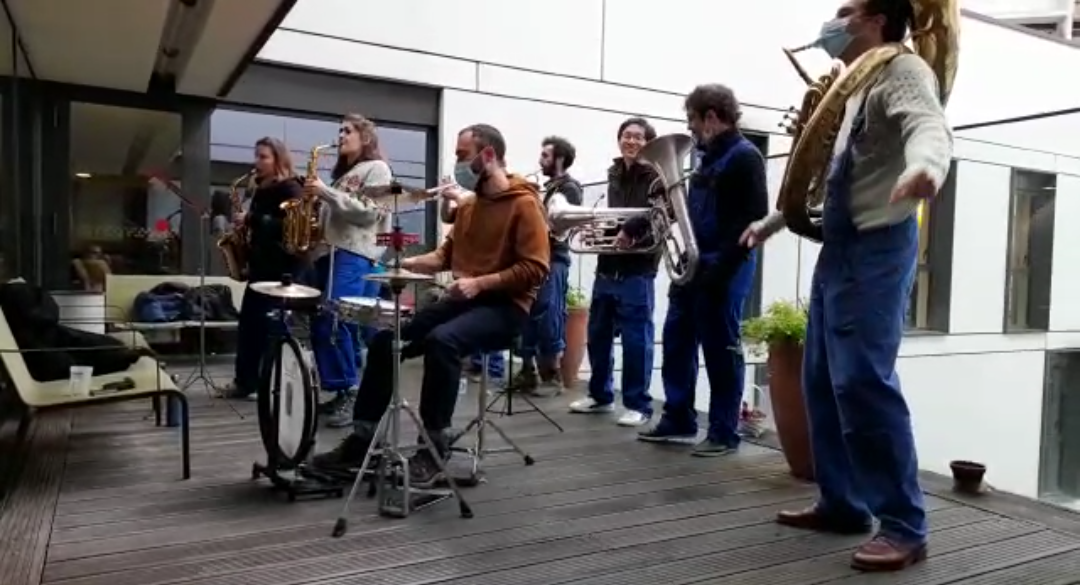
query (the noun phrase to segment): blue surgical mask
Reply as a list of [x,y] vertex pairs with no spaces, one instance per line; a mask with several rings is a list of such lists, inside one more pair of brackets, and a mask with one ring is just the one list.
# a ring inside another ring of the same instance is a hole
[[837,59],[851,43],[854,37],[847,29],[849,22],[847,18],[830,20],[822,25],[819,37],[815,44],[828,54],[830,58]]
[[474,191],[479,180],[479,175],[471,169],[472,162],[459,162],[455,164],[454,173],[454,178],[458,185],[467,190]]

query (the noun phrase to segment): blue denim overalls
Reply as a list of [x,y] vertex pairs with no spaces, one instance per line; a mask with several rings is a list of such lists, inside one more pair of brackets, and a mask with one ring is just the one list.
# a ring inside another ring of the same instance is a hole
[[[731,277],[726,294],[719,298],[698,279],[683,287],[671,287],[663,334],[663,355],[662,376],[665,394],[664,414],[658,429],[672,434],[693,434],[697,432],[697,413],[695,409],[695,396],[699,369],[698,346],[702,350],[710,391],[708,439],[732,447],[739,445],[737,429],[745,377],[745,366],[740,334],[743,306],[752,287],[757,253],[752,252]],[[699,275],[722,260],[719,256],[720,237],[716,223],[718,196],[740,196],[744,194],[718,194],[711,188],[700,190],[692,188],[688,198],[688,204],[701,255]],[[721,157],[699,172],[713,178],[723,172],[732,156],[755,146],[740,136]]]
[[803,383],[810,424],[816,478],[820,491],[819,511],[839,519],[861,521],[873,516],[880,520],[882,535],[902,543],[923,543],[926,538],[926,519],[909,412],[894,368],[903,333],[905,309],[914,279],[919,230],[914,216],[892,226],[858,232],[850,214],[850,175],[853,164],[853,151],[865,124],[865,112],[858,111],[847,146],[833,164],[827,183],[828,191],[823,220],[823,241],[813,278],[804,360]]

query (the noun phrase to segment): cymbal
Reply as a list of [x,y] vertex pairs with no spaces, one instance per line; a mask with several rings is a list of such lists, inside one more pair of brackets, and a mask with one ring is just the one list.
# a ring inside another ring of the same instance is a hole
[[277,298],[296,300],[313,299],[321,297],[322,292],[314,288],[302,285],[272,281],[265,281],[251,284],[252,290],[265,295]]
[[[410,187],[401,185],[402,192],[397,195],[399,202],[410,203],[418,203],[432,198],[438,195],[439,190]],[[358,194],[366,196],[376,200],[385,199],[392,199],[396,196],[392,191],[392,185],[376,186],[362,187]]]
[[364,277],[365,280],[382,283],[395,284],[433,281],[434,277],[430,275],[419,274],[403,269],[389,269],[383,273],[370,274]]

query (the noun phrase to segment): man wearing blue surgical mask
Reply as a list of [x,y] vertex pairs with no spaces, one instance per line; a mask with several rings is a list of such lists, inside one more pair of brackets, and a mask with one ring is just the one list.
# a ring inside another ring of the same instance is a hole
[[[798,528],[839,533],[870,532],[875,517],[881,525],[875,537],[856,550],[851,565],[863,571],[888,571],[901,569],[926,558],[927,525],[909,410],[902,393],[895,367],[903,330],[904,315],[913,282],[918,246],[917,208],[922,199],[934,196],[946,180],[952,153],[952,136],[942,106],[935,72],[917,54],[905,53],[892,58],[863,90],[849,97],[834,150],[821,229],[822,244],[812,282],[804,360],[803,385],[811,431],[814,471],[820,494],[816,504],[804,510],[779,513],[778,523]],[[848,0],[822,28],[819,40],[812,44],[849,65],[870,49],[904,41],[914,16],[908,0]],[[785,225],[781,215],[774,214],[749,226],[741,239],[747,246],[757,246]]]

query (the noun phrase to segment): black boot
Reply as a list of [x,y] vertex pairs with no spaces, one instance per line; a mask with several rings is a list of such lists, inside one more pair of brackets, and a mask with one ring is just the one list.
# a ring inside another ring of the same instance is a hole
[[[430,449],[423,447],[409,459],[409,467],[410,485],[422,489],[432,489],[440,482],[445,481],[445,477],[441,471],[439,463],[433,456]],[[427,434],[431,439],[443,465],[450,459],[450,446],[456,438],[460,436],[460,432],[455,433],[450,429],[437,430],[427,429]]]
[[312,466],[318,469],[340,472],[358,470],[362,464],[374,438],[377,423],[357,422],[354,431],[345,437],[337,447],[330,451],[312,457]]

